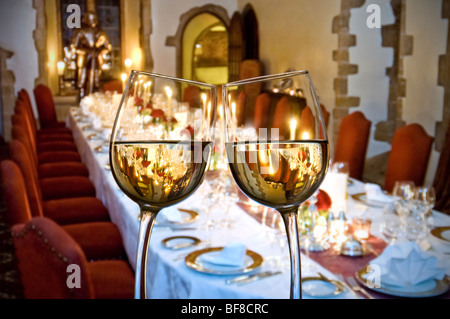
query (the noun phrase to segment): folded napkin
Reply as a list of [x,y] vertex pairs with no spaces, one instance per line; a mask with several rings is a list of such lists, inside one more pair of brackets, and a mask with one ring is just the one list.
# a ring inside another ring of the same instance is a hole
[[183,213],[181,212],[176,208],[172,207],[163,211],[163,216],[166,221],[173,223],[181,223],[183,222],[185,218]]
[[385,203],[389,203],[393,202],[393,198],[385,194],[384,193],[379,185],[371,183],[366,183],[364,186],[366,194],[367,200],[372,201],[382,202]]
[[404,242],[404,243],[388,246],[380,256],[370,262],[371,265],[380,267],[381,276],[379,281],[383,284],[399,287],[409,287],[418,285],[432,279],[437,279],[442,280],[446,274],[446,269],[439,267],[437,258],[427,253],[421,249],[417,243],[413,242]]
[[243,267],[245,259],[246,251],[246,246],[240,243],[234,242],[226,245],[221,251],[215,253],[205,254],[201,256],[202,260],[215,265],[235,267]]

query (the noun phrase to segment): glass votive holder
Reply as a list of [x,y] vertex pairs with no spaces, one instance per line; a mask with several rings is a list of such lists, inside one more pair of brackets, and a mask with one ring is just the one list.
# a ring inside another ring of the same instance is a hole
[[369,238],[370,236],[370,232],[372,221],[370,218],[358,217],[360,218],[353,218],[352,222],[352,226],[353,234],[356,238],[365,240]]

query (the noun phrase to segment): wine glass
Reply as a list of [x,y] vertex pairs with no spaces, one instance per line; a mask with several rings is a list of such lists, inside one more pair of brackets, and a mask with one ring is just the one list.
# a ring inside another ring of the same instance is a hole
[[[226,127],[225,138],[228,163],[236,184],[248,197],[262,205],[276,209],[282,216],[286,230],[290,255],[291,276],[290,299],[301,299],[301,278],[300,249],[297,225],[297,214],[299,206],[315,192],[323,181],[329,162],[329,151],[325,125],[308,71],[294,71],[278,74],[258,77],[225,84],[222,88]],[[300,117],[301,111],[309,107],[309,117]],[[270,115],[276,104],[273,119]],[[266,104],[262,103],[265,98]]]
[[436,195],[435,190],[433,186],[419,186],[415,188],[414,199],[417,205],[423,207],[424,216],[428,230],[432,228],[434,223],[433,220],[433,215],[432,210],[436,202]]
[[[160,210],[178,203],[192,194],[203,181],[212,154],[216,111],[216,86],[146,72],[132,71],[127,82],[115,120],[110,143],[110,165],[115,180],[123,192],[140,206],[140,223],[136,258],[135,285],[135,299],[146,299],[146,273],[147,251],[155,218]],[[183,101],[183,92],[188,87],[194,87],[197,94],[192,105],[180,111],[177,105]]]

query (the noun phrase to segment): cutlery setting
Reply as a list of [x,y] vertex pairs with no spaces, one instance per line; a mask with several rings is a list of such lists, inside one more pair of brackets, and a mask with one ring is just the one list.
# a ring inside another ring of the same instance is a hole
[[232,279],[228,279],[224,282],[228,285],[233,284],[242,285],[260,280],[281,274],[281,271],[265,271],[263,272],[262,272],[251,274],[244,275],[236,277]]
[[360,286],[359,286],[354,277],[350,276],[346,278],[346,281],[349,285],[349,287],[352,291],[361,293],[362,294],[367,298],[370,299],[375,299],[374,297],[363,288]]

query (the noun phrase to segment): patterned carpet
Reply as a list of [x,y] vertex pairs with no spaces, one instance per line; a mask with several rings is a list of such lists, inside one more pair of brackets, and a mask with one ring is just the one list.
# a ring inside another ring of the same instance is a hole
[[[14,254],[14,249],[10,232],[10,227],[4,218],[6,209],[4,200],[1,179],[0,175],[0,299],[23,299],[22,287],[19,274],[16,267],[16,260]],[[9,145],[2,140],[0,140],[0,161],[2,161],[9,158]]]

